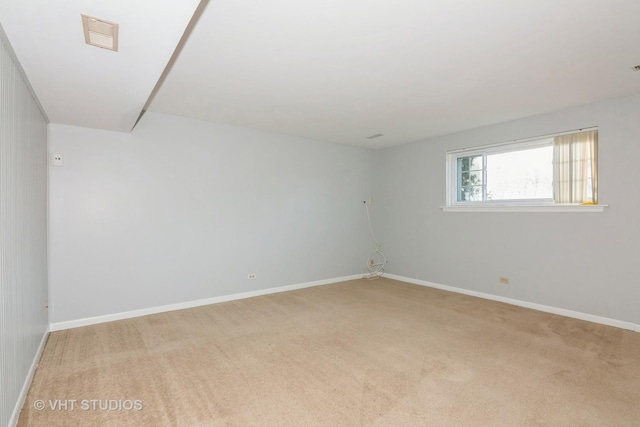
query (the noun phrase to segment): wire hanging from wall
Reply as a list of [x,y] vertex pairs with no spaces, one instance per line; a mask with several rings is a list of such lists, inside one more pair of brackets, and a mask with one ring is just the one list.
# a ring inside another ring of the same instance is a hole
[[381,251],[381,245],[376,238],[372,227],[369,210],[366,201],[364,201],[369,228],[372,238],[376,246],[374,251],[368,258],[366,262],[366,272],[363,278],[370,280],[376,279],[380,277],[384,274],[384,268],[387,262],[387,259]]

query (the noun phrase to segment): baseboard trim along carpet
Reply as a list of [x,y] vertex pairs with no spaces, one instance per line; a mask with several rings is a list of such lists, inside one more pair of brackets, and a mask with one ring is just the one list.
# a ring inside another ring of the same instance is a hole
[[50,323],[49,331],[57,331],[119,320],[184,309],[258,296],[329,284],[358,279],[362,279],[362,274],[334,278],[303,283],[270,288],[227,295],[190,301],[123,312],[62,322]]
[[384,277],[409,283],[477,297],[485,299],[492,300],[545,312],[606,325],[637,332],[640,332],[640,325],[630,322],[599,316],[555,307],[500,296],[439,284],[417,279],[385,273]]
[[49,330],[47,329],[44,333],[31,365],[26,377],[24,383],[17,400],[11,417],[8,424],[9,427],[13,427],[17,425],[18,420],[29,390],[36,370],[40,361],[42,355],[49,335]]

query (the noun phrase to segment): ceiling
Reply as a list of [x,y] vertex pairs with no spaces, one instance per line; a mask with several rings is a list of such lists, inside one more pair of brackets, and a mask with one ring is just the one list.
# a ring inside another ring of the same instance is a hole
[[[51,122],[130,132],[143,108],[147,110],[255,128],[332,142],[375,148],[388,147],[435,136],[608,99],[640,94],[640,73],[631,69],[640,63],[640,2],[636,0],[327,0],[205,0],[198,6],[199,0],[0,0],[0,21],[30,81]],[[120,23],[120,51],[116,53],[84,45],[80,17],[81,12]],[[376,133],[384,136],[367,140]]]
[[[193,0],[0,0],[0,22],[23,69],[50,122],[127,132],[131,130],[175,50],[200,1]],[[119,52],[114,52],[85,44],[81,18],[82,13],[118,23],[120,36]]]

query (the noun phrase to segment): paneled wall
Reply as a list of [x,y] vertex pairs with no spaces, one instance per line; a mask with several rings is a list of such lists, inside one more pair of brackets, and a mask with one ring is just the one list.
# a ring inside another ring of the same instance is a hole
[[48,317],[46,308],[47,294],[47,123],[37,103],[32,96],[12,55],[4,35],[0,33],[0,345],[0,425],[5,426],[15,422],[24,393],[25,381],[33,371],[33,365],[48,328]]

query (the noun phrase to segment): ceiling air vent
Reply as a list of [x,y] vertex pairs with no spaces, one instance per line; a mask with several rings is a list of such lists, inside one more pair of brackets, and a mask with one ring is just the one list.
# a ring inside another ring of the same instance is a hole
[[115,51],[118,51],[118,24],[101,19],[81,14],[85,39],[86,43],[94,46]]

